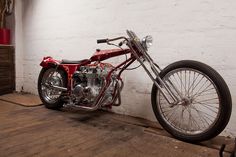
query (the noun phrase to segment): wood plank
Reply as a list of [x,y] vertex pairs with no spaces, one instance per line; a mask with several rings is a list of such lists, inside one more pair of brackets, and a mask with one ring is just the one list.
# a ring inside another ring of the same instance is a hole
[[[28,108],[0,101],[0,156],[22,157],[43,156],[55,156],[59,157],[78,156],[96,156],[100,157],[109,156],[161,156],[217,156],[219,150],[190,144],[176,140],[170,137],[162,136],[164,131],[153,124],[154,128],[148,128],[148,123],[143,120],[139,120],[132,117],[118,115],[102,111],[90,112],[65,112],[49,110],[41,106],[37,107]],[[161,131],[157,135],[157,131]]]

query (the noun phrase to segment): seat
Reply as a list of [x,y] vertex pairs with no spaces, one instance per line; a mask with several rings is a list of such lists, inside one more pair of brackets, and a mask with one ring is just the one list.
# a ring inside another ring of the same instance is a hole
[[81,64],[81,63],[89,61],[89,59],[77,60],[78,61],[72,60],[62,59],[61,64]]

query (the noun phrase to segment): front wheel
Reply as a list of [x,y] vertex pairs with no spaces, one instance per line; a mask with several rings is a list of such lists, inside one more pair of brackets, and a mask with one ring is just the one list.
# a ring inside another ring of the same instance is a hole
[[182,101],[174,106],[169,104],[155,85],[153,85],[151,98],[153,110],[157,119],[164,129],[178,139],[188,142],[198,142],[210,139],[216,136],[224,130],[230,118],[232,106],[231,96],[228,87],[222,77],[213,69],[207,65],[196,61],[184,60],[171,64],[161,71],[160,76],[164,82],[166,82],[175,95]]

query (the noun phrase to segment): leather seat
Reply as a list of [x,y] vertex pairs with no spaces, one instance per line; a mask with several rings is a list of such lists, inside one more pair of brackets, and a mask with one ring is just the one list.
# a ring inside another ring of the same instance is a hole
[[62,59],[61,64],[81,64],[81,63],[89,61],[88,59],[78,60],[77,61],[73,60]]

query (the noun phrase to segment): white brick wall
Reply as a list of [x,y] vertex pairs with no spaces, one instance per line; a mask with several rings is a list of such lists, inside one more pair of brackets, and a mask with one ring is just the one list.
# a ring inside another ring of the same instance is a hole
[[22,90],[24,78],[22,77],[24,76],[23,69],[23,55],[24,57],[23,49],[24,43],[23,45],[23,40],[22,35],[23,37],[22,24],[22,5],[21,1],[16,1],[15,4],[15,34],[12,35],[12,42],[14,42],[15,46],[15,54],[16,62],[15,60],[16,67],[15,65],[16,73],[16,89],[17,91],[21,91]]
[[[72,0],[68,1],[64,0],[24,0],[23,7],[23,33],[22,40],[17,39],[24,42],[23,72],[24,80],[23,84],[24,90],[28,92],[37,93],[37,79],[40,69],[39,64],[43,56],[50,55],[56,58],[79,59],[88,58],[98,47],[103,48],[106,46],[96,45],[96,39],[124,35],[126,29],[131,29],[137,32],[140,37],[150,33],[154,38],[154,45],[149,52],[160,66],[164,67],[174,61],[185,59],[191,59],[200,61],[208,64],[214,68],[221,74],[228,84],[233,96],[236,97],[236,65],[235,61],[236,55],[236,0],[230,0],[225,1],[215,0],[151,0],[147,1],[139,0],[129,0],[125,1],[111,0],[95,0],[91,1],[85,0]],[[115,109],[116,112],[142,117],[155,121],[151,108],[150,96],[151,86],[151,81],[141,68],[129,73],[125,72],[123,76],[125,80],[125,88],[122,94],[123,97],[122,106]],[[229,125],[227,126],[226,133],[236,135],[236,107],[234,103],[233,108],[233,115]],[[16,50],[16,53],[21,53],[21,50]],[[20,60],[16,66],[21,66]],[[17,82],[21,82],[19,77],[17,77]],[[21,59],[18,54],[16,59]]]

